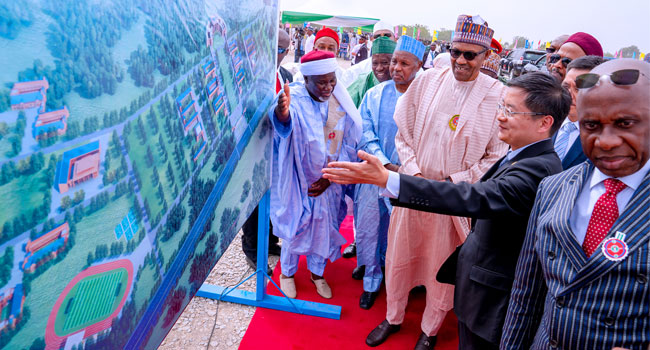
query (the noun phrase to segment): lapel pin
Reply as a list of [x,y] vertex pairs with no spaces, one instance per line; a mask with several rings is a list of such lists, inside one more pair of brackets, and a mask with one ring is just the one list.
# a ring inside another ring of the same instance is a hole
[[629,250],[627,244],[624,240],[626,236],[623,232],[617,231],[615,237],[611,237],[605,240],[602,245],[602,251],[604,255],[608,260],[613,261],[618,261],[622,260],[626,258]]

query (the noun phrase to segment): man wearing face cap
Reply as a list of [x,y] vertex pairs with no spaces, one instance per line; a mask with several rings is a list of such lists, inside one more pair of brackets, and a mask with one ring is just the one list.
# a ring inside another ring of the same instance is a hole
[[563,81],[566,74],[566,69],[569,63],[573,60],[583,56],[591,55],[603,57],[603,50],[598,40],[590,34],[582,32],[577,32],[569,37],[557,52],[547,57],[547,59],[550,64],[550,74],[560,81]]
[[[398,102],[394,114],[398,130],[395,143],[401,164],[398,172],[435,180],[475,183],[507,150],[507,145],[498,139],[497,106],[504,94],[504,85],[480,72],[480,68],[489,50],[494,32],[480,16],[460,15],[458,19],[451,51],[451,67],[433,68],[418,76]],[[386,260],[387,318],[367,336],[366,343],[371,346],[378,346],[392,333],[398,331],[404,319],[410,289],[423,284],[426,288],[426,306],[423,313],[421,325],[422,332],[415,349],[432,349],[436,342],[436,335],[447,313],[453,306],[453,285],[438,283],[435,276],[442,264],[466,238],[470,227],[469,219],[422,212],[396,207],[391,213]]]
[[306,80],[285,85],[270,113],[269,117],[274,127],[273,162],[271,188],[271,218],[275,235],[282,238],[280,283],[282,291],[290,298],[295,298],[297,293],[294,279],[300,255],[307,255],[307,265],[319,295],[325,298],[332,298],[332,291],[322,276],[328,258],[332,262],[341,256],[340,248],[346,241],[337,230],[345,214],[344,187],[322,178],[321,170],[333,159],[356,161],[356,147],[361,135],[362,122],[359,114],[345,89],[337,83],[335,71],[338,66],[334,54],[326,51],[313,51],[302,57],[300,70]]

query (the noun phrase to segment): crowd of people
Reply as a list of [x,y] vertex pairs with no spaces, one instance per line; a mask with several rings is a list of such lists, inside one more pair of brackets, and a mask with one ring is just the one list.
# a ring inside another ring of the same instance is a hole
[[[300,255],[304,255],[317,293],[331,299],[333,291],[323,276],[328,262],[340,258],[345,240],[339,232],[340,225],[352,205],[356,241],[343,254],[358,257],[352,278],[364,280],[358,306],[371,309],[383,285],[386,291],[387,314],[367,336],[366,344],[375,348],[401,328],[411,289],[425,289],[426,305],[422,311],[421,332],[414,349],[434,349],[441,324],[452,308],[458,319],[459,349],[648,349],[650,345],[650,162],[650,63],[629,59],[605,60],[599,40],[582,31],[554,39],[547,51],[548,73],[532,72],[506,82],[496,78],[495,62],[502,47],[493,39],[494,29],[480,16],[460,15],[452,41],[442,49],[433,42],[429,47],[407,35],[396,37],[391,25],[380,21],[369,38],[361,37],[355,46],[365,45],[367,57],[346,70],[337,63],[342,37],[351,45],[355,36],[324,28],[313,35],[313,28],[298,29],[292,38],[284,29],[279,29],[277,97],[268,115],[274,129],[271,192],[271,218],[274,235],[282,239],[281,248],[273,241],[271,250],[280,255],[282,293],[294,299],[300,290],[294,279]],[[293,44],[300,71],[293,77],[279,65]],[[255,236],[257,217],[250,217],[243,236]]]

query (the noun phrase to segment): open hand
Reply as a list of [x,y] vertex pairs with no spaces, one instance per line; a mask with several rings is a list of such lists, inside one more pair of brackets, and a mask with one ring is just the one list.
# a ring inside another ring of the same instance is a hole
[[349,184],[364,183],[376,185],[380,187],[385,187],[388,179],[388,171],[383,165],[381,161],[376,157],[360,150],[357,156],[364,161],[360,162],[330,162],[327,168],[322,169],[323,177],[339,184]]
[[279,95],[278,103],[275,109],[275,113],[279,121],[284,123],[289,120],[289,108],[291,99],[290,92],[289,83],[290,82],[286,81],[283,88],[283,92]]
[[321,178],[312,184],[311,184],[308,190],[308,196],[312,197],[316,197],[322,194],[330,185],[331,184],[329,180],[324,178]]

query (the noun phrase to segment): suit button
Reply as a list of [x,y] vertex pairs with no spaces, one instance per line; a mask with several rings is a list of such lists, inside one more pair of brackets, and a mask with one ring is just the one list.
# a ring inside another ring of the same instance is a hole
[[552,251],[548,251],[547,255],[549,260],[554,260],[556,256],[556,254]]
[[565,305],[565,298],[561,296],[557,298],[556,299],[556,306],[559,308],[563,308]]
[[603,319],[603,323],[607,326],[610,327],[614,325],[615,320],[611,317],[607,317]]
[[636,278],[639,284],[644,284],[648,282],[648,277],[642,274],[638,274]]
[[557,348],[558,343],[557,340],[553,339],[552,338],[549,342],[549,345],[553,348]]

